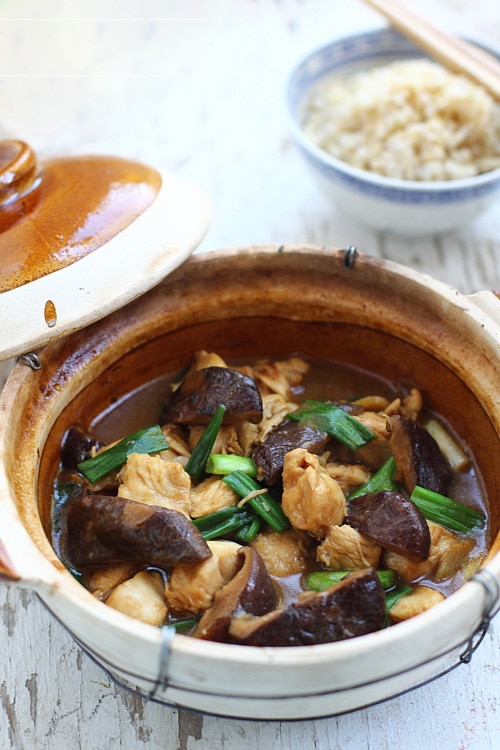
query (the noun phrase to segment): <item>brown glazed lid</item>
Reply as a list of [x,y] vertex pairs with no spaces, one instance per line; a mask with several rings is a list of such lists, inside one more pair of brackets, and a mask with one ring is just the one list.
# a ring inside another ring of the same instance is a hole
[[32,351],[51,340],[83,327],[115,310],[153,287],[186,259],[205,235],[210,221],[209,201],[199,189],[177,178],[135,161],[111,156],[85,156],[54,158],[39,163],[34,151],[24,141],[0,141],[0,360]]

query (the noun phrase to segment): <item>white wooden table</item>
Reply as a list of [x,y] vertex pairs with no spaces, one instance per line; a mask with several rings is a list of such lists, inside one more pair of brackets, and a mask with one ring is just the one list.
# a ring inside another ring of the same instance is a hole
[[[172,171],[201,185],[214,199],[214,225],[200,249],[270,242],[307,242],[337,246],[355,245],[362,252],[391,259],[427,272],[467,293],[500,286],[500,203],[471,226],[447,236],[405,240],[371,232],[338,214],[316,190],[289,138],[284,105],[284,87],[288,71],[301,56],[331,38],[383,24],[379,17],[357,0],[194,0],[180,3],[173,0],[4,0],[0,5],[0,137],[16,136],[29,142],[41,154],[102,151],[137,158]],[[500,747],[500,625],[498,617],[469,664],[416,691],[374,707],[330,719],[291,723],[251,722],[201,716],[142,701],[116,686],[81,651],[31,592],[1,584],[0,589],[0,750],[42,748],[53,750],[135,748],[194,750],[205,748],[275,750],[393,750],[486,750]],[[407,0],[449,28],[477,35],[500,46],[500,7],[496,0]]]

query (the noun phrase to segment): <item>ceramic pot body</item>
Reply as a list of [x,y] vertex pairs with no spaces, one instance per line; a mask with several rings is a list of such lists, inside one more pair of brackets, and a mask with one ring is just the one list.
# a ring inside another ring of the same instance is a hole
[[[204,253],[192,257],[157,288],[101,321],[39,351],[41,369],[34,371],[20,362],[9,378],[0,400],[0,509],[1,533],[0,558],[5,576],[35,590],[77,641],[122,683],[174,705],[227,716],[260,719],[295,719],[332,715],[364,706],[401,692],[427,677],[441,664],[457,658],[488,612],[495,610],[500,576],[500,393],[497,374],[500,363],[500,304],[491,292],[466,298],[450,287],[397,264],[362,256],[347,264],[344,251],[300,246],[269,246]],[[442,414],[473,449],[490,502],[490,552],[485,565],[487,582],[472,580],[434,609],[389,629],[344,642],[297,648],[255,648],[199,641],[139,623],[94,599],[63,567],[50,545],[50,493],[61,437],[72,423],[87,422],[141,384],[185,366],[195,351],[202,348],[215,351],[228,360],[257,355],[279,357],[297,352],[354,364],[395,382],[410,379],[422,387],[428,405]]]

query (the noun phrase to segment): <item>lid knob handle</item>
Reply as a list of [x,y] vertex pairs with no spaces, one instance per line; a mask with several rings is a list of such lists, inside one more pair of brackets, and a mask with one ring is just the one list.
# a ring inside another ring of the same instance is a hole
[[2,140],[0,144],[0,208],[4,207],[31,191],[39,183],[39,170],[36,155],[29,145],[22,141],[14,140]]

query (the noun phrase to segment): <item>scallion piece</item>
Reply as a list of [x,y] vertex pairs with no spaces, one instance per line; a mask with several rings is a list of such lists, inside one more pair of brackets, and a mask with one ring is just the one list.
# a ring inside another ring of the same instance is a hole
[[[317,591],[321,591],[340,581],[354,571],[346,570],[322,570],[310,573],[306,578],[306,584],[308,588]],[[394,570],[389,569],[377,571],[378,577],[384,589],[388,589],[394,586],[396,581],[396,574]]]
[[241,511],[241,509],[235,506],[229,506],[200,517],[192,519],[192,521],[201,532],[205,531],[219,525],[220,523],[229,519],[233,516]]
[[218,475],[226,475],[238,470],[243,472],[254,478],[257,476],[257,469],[251,457],[229,454],[216,454],[212,453],[209,457],[206,466],[206,473]]
[[404,584],[400,584],[390,591],[386,592],[386,612],[389,614],[390,609],[404,596],[410,595],[413,591],[412,585]]
[[112,471],[122,466],[126,461],[128,456],[133,453],[152,454],[168,449],[168,443],[163,434],[160,426],[156,425],[138,431],[131,434],[114,445],[91,458],[79,463],[78,468],[90,483],[95,483]]
[[183,633],[187,632],[191,630],[198,624],[198,620],[193,618],[194,619],[186,619],[177,621],[171,623],[171,627],[173,627],[177,633]]
[[338,406],[332,403],[310,400],[305,400],[296,411],[287,414],[288,419],[307,422],[333,436],[350,449],[355,450],[365,445],[374,438],[374,433],[359,421]]
[[[267,493],[258,495],[249,499],[247,503],[259,516],[277,532],[282,532],[290,528],[290,523],[283,511],[280,504],[277,502]],[[223,478],[223,481],[237,493],[242,498],[246,498],[250,493],[262,490],[262,487],[253,479],[243,472],[239,471],[235,471]]]
[[195,479],[199,479],[205,472],[206,464],[213,447],[223,420],[226,409],[225,405],[219,405],[214,415],[203,432],[190,457],[186,465],[185,469],[188,474]]
[[262,518],[256,515],[248,524],[237,531],[234,536],[235,541],[239,542],[243,544],[250,544],[255,538],[259,532],[263,522]]
[[485,519],[484,514],[448,497],[416,485],[410,497],[420,510],[426,519],[441,525],[451,530],[464,533],[468,533],[484,523]]
[[391,455],[378,470],[371,476],[369,480],[348,495],[346,499],[350,500],[368,494],[384,491],[393,491],[397,490],[397,486],[393,478],[395,472],[396,466],[394,458]]
[[448,461],[453,471],[464,471],[470,464],[470,459],[458,443],[453,438],[441,423],[437,420],[432,418],[424,425],[426,429],[436,441],[441,451]]
[[193,520],[194,525],[198,528],[205,540],[209,540],[218,538],[222,536],[229,536],[249,525],[255,518],[255,514],[251,508],[233,506],[228,508],[223,508],[207,515]]

